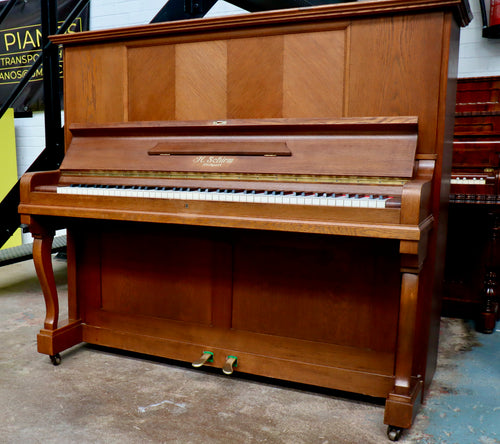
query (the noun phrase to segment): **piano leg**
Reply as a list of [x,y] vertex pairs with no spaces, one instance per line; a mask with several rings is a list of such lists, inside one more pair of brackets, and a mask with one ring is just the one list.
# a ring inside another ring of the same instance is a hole
[[51,254],[54,232],[40,234],[42,233],[33,234],[34,239],[33,246],[33,258],[36,271],[44,295],[46,310],[46,315],[44,325],[44,329],[53,330],[57,329],[59,313],[59,307],[57,291],[54,276],[52,265]]
[[410,428],[421,400],[423,384],[421,380],[412,377],[413,361],[415,350],[415,332],[419,281],[418,273],[403,272],[402,276],[399,323],[398,328],[398,337],[395,367],[395,387],[386,400],[384,423],[389,425],[388,433],[390,440],[396,440],[400,435],[396,432],[400,428]]
[[54,232],[43,229],[37,224],[29,224],[34,238],[33,249],[33,259],[37,275],[41,285],[46,307],[46,315],[44,323],[44,327],[37,336],[38,348],[39,352],[49,355],[53,364],[57,366],[60,362],[59,353],[64,350],[72,346],[82,342],[82,329],[81,320],[59,323],[59,306],[58,295],[53,271],[51,254]]
[[486,263],[486,270],[483,287],[481,292],[480,303],[480,311],[477,329],[483,333],[494,333],[496,322],[499,318],[500,312],[498,295],[497,291],[498,265],[498,251],[500,247],[500,214],[490,212],[489,216],[491,220],[490,240],[488,244]]

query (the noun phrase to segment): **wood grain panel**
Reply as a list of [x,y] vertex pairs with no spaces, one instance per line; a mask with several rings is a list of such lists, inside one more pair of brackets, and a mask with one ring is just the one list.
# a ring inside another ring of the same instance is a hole
[[175,48],[171,45],[159,45],[155,46],[128,48],[128,89],[129,101],[128,106],[129,120],[175,120]]
[[283,95],[283,66],[284,36],[267,36],[266,37],[246,38],[237,39],[228,41],[228,118],[261,118],[282,117]]
[[126,87],[125,68],[125,50],[123,46],[113,45],[102,45],[104,46],[91,48],[79,47],[73,48],[65,52],[65,69],[72,74],[65,76],[65,105],[66,121],[90,123],[120,122],[125,120]]
[[[149,316],[210,325],[212,317],[213,259],[213,245],[210,239],[186,236],[182,234],[161,236],[158,229],[143,227],[148,232],[136,232],[134,236],[117,229],[102,236],[101,266],[102,282],[102,309],[112,312],[143,316]],[[123,241],[125,235],[127,242]]]
[[227,85],[227,46],[226,41],[218,41],[200,42],[176,45],[175,52],[176,85],[175,89],[176,105],[175,118],[179,120],[218,120],[225,119],[227,114],[227,101],[226,97]]
[[[305,236],[292,238],[285,235],[275,235],[273,239],[269,236],[257,239],[249,236],[242,242],[235,245],[233,305],[233,325],[234,329],[363,348],[380,351],[393,352],[395,347],[399,302],[399,264],[397,254],[397,243],[374,241],[368,242],[353,238],[328,240]],[[371,325],[370,329],[356,328],[362,325]],[[351,251],[356,251],[360,255],[352,256]]]
[[442,37],[443,17],[441,13],[431,13],[426,15],[404,16],[397,16],[367,20],[356,22],[351,27],[349,96],[347,116],[414,115],[419,116],[419,153],[436,153],[436,134],[438,119],[438,100],[440,88],[442,48],[440,44]]
[[[285,36],[284,57],[284,92],[283,117],[341,117],[343,113],[345,65],[345,54],[346,29],[329,31],[292,34]],[[320,54],[320,57],[311,57],[311,54]]]

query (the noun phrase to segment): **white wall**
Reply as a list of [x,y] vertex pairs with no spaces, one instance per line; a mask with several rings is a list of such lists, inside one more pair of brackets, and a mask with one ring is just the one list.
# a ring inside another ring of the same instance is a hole
[[144,24],[149,23],[151,20],[165,4],[166,0],[91,0],[90,19],[90,29],[94,30]]
[[38,156],[45,145],[44,128],[44,116],[42,112],[35,112],[32,118],[15,119],[16,155],[17,153],[17,166],[18,178],[22,175]]
[[[146,2],[143,0],[91,0],[90,27],[92,30],[113,28],[118,27],[136,25],[149,23],[152,19],[166,3],[168,0],[150,0]],[[223,1],[218,1],[206,16],[213,16],[247,12]]]
[[[469,0],[474,17],[472,21],[466,28],[462,28],[461,33],[459,52],[459,60],[458,75],[460,78],[467,77],[475,77],[500,75],[500,39],[486,39],[481,37],[483,24],[480,9],[479,0]],[[489,0],[485,0],[486,11],[489,13]]]

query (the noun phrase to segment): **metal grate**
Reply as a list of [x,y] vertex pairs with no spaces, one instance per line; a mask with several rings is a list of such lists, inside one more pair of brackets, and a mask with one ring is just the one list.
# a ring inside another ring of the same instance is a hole
[[[24,244],[20,246],[5,249],[0,251],[0,266],[2,266],[30,259],[32,258],[33,243],[28,244]],[[53,241],[52,250],[54,252],[58,252],[65,251],[66,247],[66,236],[64,235],[62,236],[56,236]]]

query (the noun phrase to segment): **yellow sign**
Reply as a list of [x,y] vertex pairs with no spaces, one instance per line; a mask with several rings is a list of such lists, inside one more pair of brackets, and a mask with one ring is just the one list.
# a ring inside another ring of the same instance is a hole
[[[41,12],[41,1],[15,1],[10,13],[5,17],[0,30],[0,104],[5,103],[19,83],[26,75],[41,56],[42,49]],[[39,65],[12,106],[16,112],[25,112],[43,109],[43,90],[42,86],[43,74],[43,66]],[[60,0],[51,2],[57,4],[57,16],[62,19],[57,24],[62,24],[64,19],[72,12],[79,2],[78,0]],[[85,7],[79,17],[75,18],[73,22],[65,32],[72,33],[88,29],[89,7]],[[59,69],[62,74],[62,50],[59,49],[60,60]],[[0,0],[0,8],[6,8],[4,0]]]
[[[4,198],[17,181],[17,172],[16,149],[14,123],[14,113],[10,108],[0,120],[0,201]],[[17,246],[21,244],[21,231],[18,229],[5,244],[3,248],[7,248]]]

